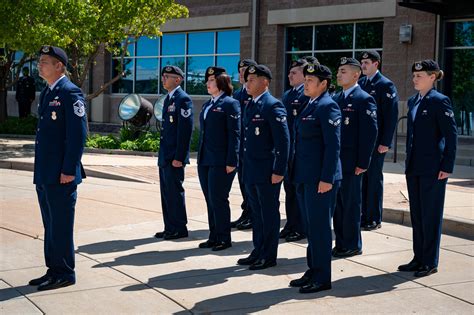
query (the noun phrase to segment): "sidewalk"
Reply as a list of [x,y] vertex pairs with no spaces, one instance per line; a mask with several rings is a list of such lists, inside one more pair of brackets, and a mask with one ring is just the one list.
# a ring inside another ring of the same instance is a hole
[[[444,212],[443,233],[474,240],[474,167],[456,165],[454,171],[448,182]],[[90,153],[85,152],[83,159],[83,163],[88,176],[109,179],[155,184],[159,183],[157,165],[157,158],[152,156],[144,156]],[[404,166],[403,162],[394,163],[386,160],[384,168],[384,221],[410,226],[408,195],[404,174]],[[34,156],[34,139],[24,139],[0,138],[0,168],[32,171]],[[186,184],[195,187],[199,187],[199,181],[197,175],[196,159],[191,157],[191,164],[186,169]],[[235,179],[231,193],[231,201],[238,205],[241,199],[237,181]],[[284,202],[284,192],[282,188],[281,201]],[[97,152],[102,150],[87,150]]]

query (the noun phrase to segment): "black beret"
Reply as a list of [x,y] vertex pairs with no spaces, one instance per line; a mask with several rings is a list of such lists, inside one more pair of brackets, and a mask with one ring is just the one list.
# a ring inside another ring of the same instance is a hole
[[244,78],[246,82],[247,80],[248,75],[253,74],[257,75],[258,76],[263,76],[269,79],[270,81],[272,78],[272,74],[269,68],[266,66],[262,64],[258,64],[260,65],[252,65],[247,68],[244,74]]
[[53,57],[57,59],[62,62],[66,67],[68,63],[68,58],[66,52],[62,49],[58,47],[46,45],[45,45],[41,47],[39,54],[42,55],[48,55]]
[[315,76],[322,79],[331,79],[332,77],[332,73],[330,69],[327,66],[319,64],[308,64],[304,67],[303,72],[306,77],[308,75]]
[[380,61],[381,59],[380,55],[377,51],[373,50],[368,50],[362,52],[359,59],[361,60],[364,59],[370,59],[373,61]]
[[208,67],[205,74],[205,82],[207,82],[209,77],[210,76],[212,75],[217,76],[223,73],[226,73],[226,69],[222,67],[214,67],[210,66],[212,67]]
[[164,73],[173,74],[180,76],[183,78],[184,78],[184,74],[182,70],[179,67],[175,66],[165,66],[162,70],[162,74],[161,72],[162,76]]
[[440,71],[440,68],[437,62],[433,60],[429,59],[424,60],[415,62],[412,66],[412,72],[421,71]]
[[340,60],[339,64],[338,65],[338,69],[340,66],[349,65],[359,67],[361,70],[361,65],[359,61],[357,59],[350,57],[342,57]]
[[243,60],[239,60],[238,65],[238,70],[243,67],[247,67],[252,65],[256,66],[258,64],[252,59],[241,59]]
[[307,60],[303,59],[297,59],[299,60],[292,61],[289,67],[289,71],[290,70],[295,67],[302,67],[308,64]]
[[305,56],[301,58],[305,60],[309,63],[314,64],[319,64],[319,62],[317,58],[313,56]]

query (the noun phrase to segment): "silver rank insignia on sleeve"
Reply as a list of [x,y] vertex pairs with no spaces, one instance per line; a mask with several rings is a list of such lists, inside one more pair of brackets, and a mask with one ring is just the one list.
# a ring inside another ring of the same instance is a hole
[[329,123],[335,127],[339,126],[341,122],[341,119],[339,119],[335,121],[334,121],[330,119],[329,118]]
[[447,117],[454,117],[454,113],[452,112],[450,112],[446,111],[445,114]]
[[185,118],[186,118],[190,117],[191,113],[191,109],[181,109],[181,115]]
[[285,122],[286,120],[286,116],[279,116],[281,117],[276,117],[276,121],[281,122]]

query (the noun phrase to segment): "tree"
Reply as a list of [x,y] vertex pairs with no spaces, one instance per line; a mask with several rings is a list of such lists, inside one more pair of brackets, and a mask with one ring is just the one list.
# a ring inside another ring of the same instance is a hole
[[[142,36],[161,36],[160,26],[169,20],[188,16],[188,9],[172,0],[31,0],[27,1],[9,0],[2,0],[2,9],[0,13],[2,24],[2,32],[0,32],[0,45],[4,44],[5,52],[5,57],[0,60],[0,122],[6,118],[6,97],[8,88],[12,86],[18,77],[19,70],[25,62],[35,59],[40,47],[45,44],[58,46],[66,49],[69,57],[71,80],[77,85],[82,88],[91,67],[97,55],[101,49],[120,57],[118,75],[89,95],[86,99],[91,99],[101,94],[114,82],[127,74],[123,70],[123,59],[127,52],[127,46]],[[15,51],[23,51],[24,55],[19,63],[13,64]]]

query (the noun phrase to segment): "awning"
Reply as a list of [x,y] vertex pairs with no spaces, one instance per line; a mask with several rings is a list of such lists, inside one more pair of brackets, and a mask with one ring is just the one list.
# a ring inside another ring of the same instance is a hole
[[404,0],[397,3],[400,5],[400,6],[436,14],[443,16],[458,16],[467,17],[474,16],[474,1],[470,0],[429,0],[425,1],[411,0]]

